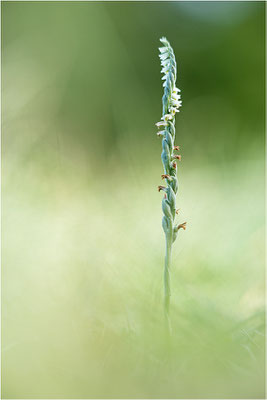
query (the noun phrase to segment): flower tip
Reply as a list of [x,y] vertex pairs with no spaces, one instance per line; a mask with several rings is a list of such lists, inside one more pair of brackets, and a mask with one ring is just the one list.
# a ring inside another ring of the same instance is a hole
[[170,180],[171,179],[170,175],[166,174],[162,174],[161,177],[162,179],[166,179]]
[[159,39],[162,44],[167,47],[171,46],[170,45],[166,37],[162,37]]
[[178,225],[178,230],[181,229],[186,230],[186,226],[187,222],[185,222],[183,223]]
[[167,41],[166,36],[165,38],[164,36],[159,39],[161,42],[166,42]]

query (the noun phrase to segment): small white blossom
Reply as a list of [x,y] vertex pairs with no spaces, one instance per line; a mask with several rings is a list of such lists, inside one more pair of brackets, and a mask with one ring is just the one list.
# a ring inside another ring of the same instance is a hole
[[181,95],[178,95],[174,93],[172,93],[171,99],[172,99],[176,101],[180,100],[181,99]]
[[168,66],[163,68],[162,67],[161,73],[164,73],[165,74],[169,72],[169,67]]
[[170,60],[168,59],[164,59],[166,60],[161,60],[161,64],[164,68],[165,67],[168,65],[169,67],[170,63]]
[[174,100],[171,102],[173,106],[178,107],[178,108],[181,107],[182,103],[182,101],[178,101]]
[[167,123],[163,121],[160,121],[155,124],[157,127],[165,126],[169,125]]
[[167,52],[165,53],[163,53],[159,55],[160,59],[163,61],[167,59],[169,59],[169,53]]
[[170,111],[174,116],[175,114],[175,113],[179,112],[178,108],[174,107],[170,107],[169,109],[169,113]]
[[164,46],[165,47],[160,47],[159,49],[160,53],[164,53],[168,51],[168,48]]
[[172,119],[174,117],[170,114],[166,114],[161,118],[165,121],[167,121]]

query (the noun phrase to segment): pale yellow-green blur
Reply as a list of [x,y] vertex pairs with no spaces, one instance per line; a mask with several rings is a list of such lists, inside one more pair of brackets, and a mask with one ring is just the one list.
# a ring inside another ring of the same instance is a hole
[[[2,266],[2,398],[45,399],[78,398],[264,398],[264,154],[264,2],[105,3],[83,2],[2,2],[2,215],[3,243]],[[172,336],[169,340],[164,329],[163,295],[164,235],[161,225],[161,196],[156,189],[161,183],[161,141],[157,138],[155,124],[160,119],[162,90],[157,46],[162,35],[167,36],[174,48],[178,64],[177,86],[181,89],[183,105],[177,117],[177,145],[181,146],[182,160],[178,167],[179,187],[177,202],[180,222],[187,221],[188,230],[180,232],[173,248],[171,287]]]

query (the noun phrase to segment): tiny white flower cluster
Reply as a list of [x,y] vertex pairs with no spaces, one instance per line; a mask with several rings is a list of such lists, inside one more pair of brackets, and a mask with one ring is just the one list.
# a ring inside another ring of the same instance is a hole
[[176,75],[176,66],[175,57],[172,49],[167,39],[163,37],[161,40],[164,46],[159,48],[160,54],[159,56],[161,61],[162,68],[161,72],[164,74],[161,80],[164,80],[163,87],[166,87],[168,82],[168,87],[170,88],[169,99],[169,104],[168,111],[169,113],[164,115],[161,120],[167,121],[173,119],[176,113],[180,111],[179,109],[182,104],[181,98],[180,91],[175,85]]

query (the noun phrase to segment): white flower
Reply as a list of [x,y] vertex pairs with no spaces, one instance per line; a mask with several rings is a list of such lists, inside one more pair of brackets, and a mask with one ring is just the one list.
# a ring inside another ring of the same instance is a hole
[[165,66],[167,67],[162,68],[161,73],[164,73],[165,74],[169,72],[169,66]]
[[179,112],[178,108],[174,107],[170,107],[169,109],[169,113],[170,111],[174,116],[176,112]]
[[165,45],[164,47],[160,47],[159,49],[160,53],[163,53],[168,52],[168,49]]
[[165,53],[163,53],[159,55],[159,58],[163,61],[169,58],[169,53],[167,52]]
[[161,60],[161,64],[164,68],[165,67],[168,65],[169,67],[170,61],[167,57],[167,59]]
[[174,117],[170,114],[166,114],[161,118],[165,121],[167,121],[172,119]]
[[160,121],[155,124],[157,127],[165,126],[169,125],[167,123],[163,121]]
[[167,47],[171,46],[170,45],[167,39],[165,38],[167,37],[162,37],[160,40],[163,45]]
[[181,95],[177,95],[176,93],[172,93],[171,99],[172,99],[176,101],[180,100],[181,99]]
[[172,100],[171,102],[173,106],[178,107],[178,108],[181,107],[182,103],[182,101],[180,101]]

